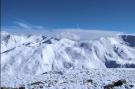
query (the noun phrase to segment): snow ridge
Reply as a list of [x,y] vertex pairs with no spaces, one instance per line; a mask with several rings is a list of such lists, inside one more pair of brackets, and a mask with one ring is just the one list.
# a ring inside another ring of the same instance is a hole
[[54,37],[49,37],[42,35],[36,36],[38,35],[23,35],[11,34],[6,32],[2,32],[1,35],[1,71],[4,73],[11,74],[9,75],[14,75],[14,73],[31,74],[35,75],[36,74],[41,74],[48,71],[55,70],[67,69],[82,68],[88,68],[86,69],[93,68],[135,68],[135,47],[128,44],[125,40],[126,39],[125,37],[123,41],[123,36],[121,35],[105,37],[102,37],[98,39],[92,40],[86,40],[80,41],[78,36],[74,36],[73,33],[71,39],[73,36],[76,40],[69,39],[66,37],[60,37],[59,39]]

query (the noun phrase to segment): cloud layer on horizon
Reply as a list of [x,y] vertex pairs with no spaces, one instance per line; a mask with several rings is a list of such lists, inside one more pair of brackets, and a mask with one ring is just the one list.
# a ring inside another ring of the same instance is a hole
[[37,26],[26,23],[22,23],[22,22],[15,21],[16,25],[17,26],[2,27],[2,31],[6,31],[11,33],[22,34],[33,34],[38,35],[40,34],[48,36],[62,38],[60,37],[67,38],[71,39],[72,38],[76,40],[85,39],[96,39],[100,37],[109,36],[116,36],[118,34],[125,34],[122,32],[115,31],[99,30],[84,29],[78,28],[73,28],[53,29],[49,30],[51,29],[46,29],[45,27],[41,26]]

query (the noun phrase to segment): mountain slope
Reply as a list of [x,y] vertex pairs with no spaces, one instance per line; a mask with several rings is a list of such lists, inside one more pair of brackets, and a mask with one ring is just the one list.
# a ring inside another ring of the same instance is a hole
[[128,41],[129,39],[133,40],[127,35],[121,35],[105,37],[102,37],[98,39],[92,40],[84,40],[82,41],[69,39],[67,38],[62,38],[62,37],[58,39],[53,37],[47,37],[43,35],[38,35],[40,36],[34,35],[21,35],[11,34],[6,32],[2,32],[1,35],[1,71],[8,74],[20,73],[29,74],[41,74],[47,71],[64,69],[81,68],[120,68],[135,68],[135,52],[134,43],[131,44],[132,41]]

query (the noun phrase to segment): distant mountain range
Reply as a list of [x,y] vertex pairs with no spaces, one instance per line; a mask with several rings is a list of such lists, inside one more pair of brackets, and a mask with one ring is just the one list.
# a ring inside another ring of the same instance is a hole
[[[110,36],[102,36],[95,39],[82,40],[76,39],[78,40],[70,39],[71,38],[77,38],[73,33],[71,37],[69,32],[67,35],[66,33],[66,37],[62,37],[65,35],[54,37],[49,37],[45,35],[21,35],[13,34],[6,32],[2,32],[1,35],[1,71],[10,74],[18,73],[33,74],[41,74],[47,71],[64,69],[83,68],[88,68],[86,69],[93,68],[135,68],[135,35],[122,35],[122,34]],[[92,35],[98,36],[96,33]],[[82,35],[85,36],[85,34]]]

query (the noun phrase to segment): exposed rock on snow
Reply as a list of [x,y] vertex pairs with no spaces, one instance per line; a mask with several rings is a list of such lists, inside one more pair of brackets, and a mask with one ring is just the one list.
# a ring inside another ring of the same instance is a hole
[[115,89],[134,89],[135,83],[135,70],[133,69],[127,69],[123,68],[121,69],[89,69],[91,70],[85,69],[72,69],[60,71],[64,74],[63,75],[53,72],[53,71],[45,73],[46,74],[32,76],[24,75],[16,74],[16,77],[11,77],[13,76],[8,77],[9,80],[10,78],[10,81],[3,81],[7,79],[8,78],[6,76],[2,76],[5,74],[2,74],[1,85],[3,86],[16,87],[16,88],[19,87],[24,86],[25,88],[32,89],[42,89],[40,88],[47,89],[112,89],[107,87],[112,87]]

